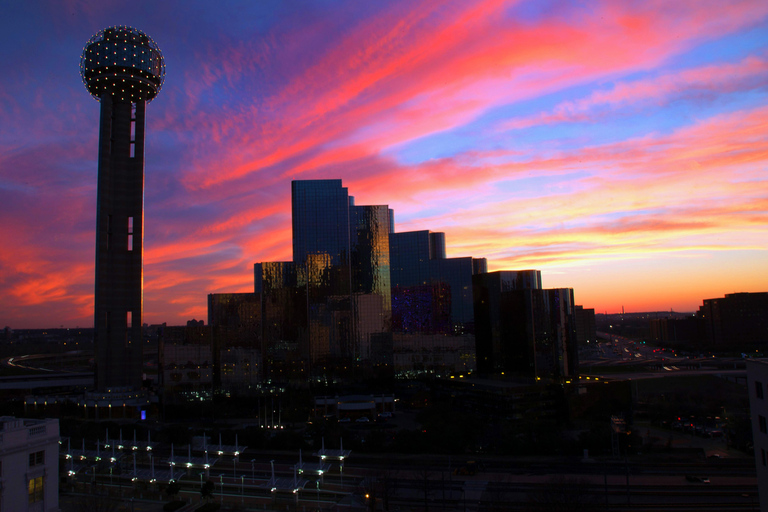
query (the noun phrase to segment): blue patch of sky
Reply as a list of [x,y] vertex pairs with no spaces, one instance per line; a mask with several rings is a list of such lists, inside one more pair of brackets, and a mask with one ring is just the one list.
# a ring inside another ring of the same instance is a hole
[[768,31],[768,23],[764,20],[760,25],[747,30],[725,35],[715,40],[702,42],[687,52],[680,54],[669,60],[666,67],[673,69],[698,67],[720,62],[727,63],[737,62],[749,55],[759,55],[766,56],[768,52],[766,31]]
[[[595,106],[587,114],[595,118],[589,121],[546,124],[519,129],[498,132],[493,128],[508,119],[519,119],[542,113],[551,113],[555,107],[563,101],[588,97],[595,89],[588,86],[581,86],[527,101],[503,107],[487,113],[467,125],[421,138],[391,149],[388,153],[402,163],[413,165],[427,160],[450,157],[466,151],[507,150],[521,154],[509,156],[511,161],[524,161],[532,157],[547,157],[561,151],[573,150],[588,146],[597,146],[645,136],[670,134],[681,128],[720,114],[763,105],[766,99],[766,87],[727,94],[694,90],[659,100],[651,98],[632,104]],[[647,74],[638,74],[629,82],[647,77]],[[613,86],[607,85],[597,89],[610,91]]]
[[547,18],[551,17],[553,11],[558,8],[560,2],[556,0],[536,0],[534,1],[520,2],[516,3],[505,12],[506,17],[521,23],[532,24]]
[[669,211],[662,209],[655,209],[633,210],[619,210],[597,215],[593,215],[591,218],[593,224],[598,223],[596,224],[604,225],[611,222],[620,221],[626,219],[638,219],[646,217],[669,217]]
[[582,188],[579,184],[580,181],[591,176],[591,172],[585,170],[557,176],[553,181],[552,176],[539,176],[523,177],[495,182],[494,187],[499,192],[503,192],[507,198],[513,198],[517,197],[526,198],[554,194],[558,194],[571,191],[564,189],[577,188]]

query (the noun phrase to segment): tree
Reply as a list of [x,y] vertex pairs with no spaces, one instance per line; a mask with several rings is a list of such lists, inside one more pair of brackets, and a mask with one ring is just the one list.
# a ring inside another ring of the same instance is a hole
[[200,490],[202,498],[207,499],[211,497],[215,488],[215,484],[210,480],[206,480],[206,482],[202,485]]
[[171,481],[166,487],[165,491],[167,495],[171,498],[175,496],[179,493],[181,489],[181,485],[177,482],[175,481]]

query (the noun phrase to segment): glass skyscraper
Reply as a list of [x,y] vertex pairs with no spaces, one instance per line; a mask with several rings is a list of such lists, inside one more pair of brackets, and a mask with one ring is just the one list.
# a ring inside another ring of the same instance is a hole
[[425,231],[390,233],[390,250],[392,297],[392,330],[394,339],[395,365],[399,371],[444,373],[474,369],[474,320],[472,290],[472,276],[475,271],[483,271],[487,268],[485,260],[468,257],[446,258],[445,233]]
[[293,263],[305,263],[309,255],[330,255],[330,265],[337,266],[349,265],[350,251],[350,200],[347,189],[342,187],[341,180],[308,180],[306,181],[292,181],[292,218],[293,240]]
[[469,257],[447,258],[445,233],[425,231],[395,233],[393,211],[385,205],[357,205],[340,180],[292,181],[293,261],[265,262],[254,265],[254,290],[260,309],[257,342],[261,350],[263,379],[272,380],[325,378],[355,371],[376,369],[403,375],[425,373],[442,374],[479,369],[488,374],[509,371],[530,377],[555,379],[576,373],[573,291],[569,289],[542,290],[539,270],[487,272],[487,260]]
[[380,353],[382,349],[371,344],[387,345],[391,321],[389,250],[390,212],[387,206],[357,206],[340,180],[292,181],[293,262],[257,263],[255,267],[255,292],[263,295],[263,339],[267,369],[274,378],[280,372],[294,375],[298,372],[318,375],[330,369],[369,363],[372,352]]

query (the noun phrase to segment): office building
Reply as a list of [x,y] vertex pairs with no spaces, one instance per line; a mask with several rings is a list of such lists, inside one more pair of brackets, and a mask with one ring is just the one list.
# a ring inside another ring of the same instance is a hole
[[211,349],[213,357],[214,383],[217,388],[246,392],[257,385],[262,378],[260,374],[262,364],[261,321],[262,315],[261,296],[254,293],[226,293],[222,294],[209,294],[208,299],[208,319],[211,335]]
[[768,510],[768,372],[768,359],[751,359],[746,362],[747,374],[747,380],[751,417],[757,481],[761,511]]
[[213,390],[214,358],[212,347],[211,327],[195,322],[188,322],[186,326],[159,326],[154,329],[158,334],[158,379],[162,389],[164,403],[184,402],[195,400],[209,396]]
[[357,206],[340,180],[292,181],[293,262],[258,262],[254,267],[254,292],[262,298],[262,321],[261,332],[265,369],[272,378],[323,373],[329,367],[337,368],[369,363],[373,354],[382,343],[387,344],[391,314],[389,255],[390,210],[385,206]]
[[533,380],[557,381],[575,376],[578,372],[578,359],[576,343],[576,326],[572,289],[541,289],[540,271],[528,270],[524,271],[502,271],[476,275],[473,279],[477,358],[478,371],[483,375],[502,374]]
[[[487,272],[487,260],[469,257],[447,257],[445,233],[427,231],[395,232],[393,211],[385,205],[357,205],[340,180],[292,181],[293,261],[255,263],[254,268],[254,299],[259,308],[254,346],[261,347],[261,379],[266,381],[323,378],[353,370],[370,377],[373,370],[404,375],[426,373],[438,375],[475,370],[477,353],[483,352],[485,373],[508,369],[533,378],[559,379],[577,374],[576,339],[577,325],[571,289],[542,290],[539,270]],[[595,330],[588,311],[583,317],[585,337]],[[218,321],[212,316],[209,321],[215,330]],[[476,332],[482,332],[484,338],[476,340]]]
[[401,374],[428,372],[438,374],[445,374],[457,371],[469,371],[475,369],[474,315],[472,297],[472,274],[487,270],[486,260],[468,257],[446,258],[445,234],[440,232],[416,231],[390,234],[393,358],[396,371]]
[[129,27],[117,26],[101,30],[88,41],[81,57],[80,68],[82,78],[88,90],[100,103],[95,291],[94,325],[95,329],[95,383],[98,391],[105,392],[116,389],[137,389],[141,387],[142,370],[143,258],[144,141],[146,104],[156,96],[163,84],[165,69],[163,57],[157,44],[143,32]]
[[579,346],[585,346],[590,343],[593,344],[597,342],[596,320],[594,308],[585,308],[580,305],[574,305],[574,315],[576,327],[576,341]]
[[702,305],[699,309],[697,316],[703,323],[703,340],[706,345],[721,347],[725,345],[755,345],[764,346],[768,341],[768,291],[758,293],[739,293],[727,294],[722,298],[704,300]]
[[59,460],[59,424],[57,419],[34,420],[3,416],[0,420],[0,502],[0,510],[18,512],[55,512],[59,510],[58,495]]

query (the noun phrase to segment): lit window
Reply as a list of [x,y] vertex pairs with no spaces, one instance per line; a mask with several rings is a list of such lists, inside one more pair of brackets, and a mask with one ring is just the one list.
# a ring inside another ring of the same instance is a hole
[[40,476],[29,480],[28,483],[28,500],[30,504],[39,502],[43,500],[44,486],[44,477]]

